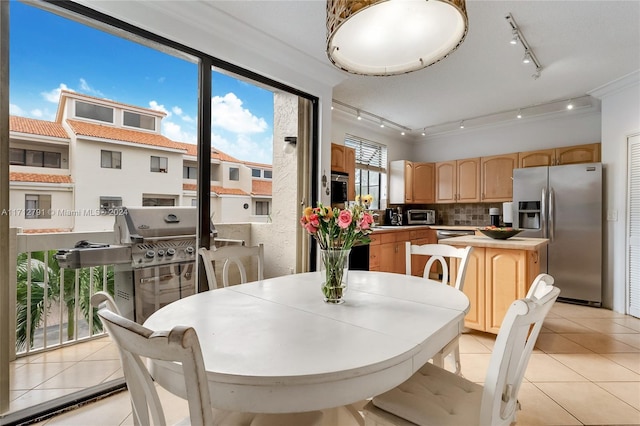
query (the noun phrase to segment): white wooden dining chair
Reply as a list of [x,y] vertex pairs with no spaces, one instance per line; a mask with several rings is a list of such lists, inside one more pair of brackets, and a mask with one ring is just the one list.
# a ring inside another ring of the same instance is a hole
[[247,271],[241,259],[251,257],[257,259],[257,279],[260,280],[264,279],[264,247],[261,242],[258,246],[231,245],[215,248],[207,249],[203,247],[199,249],[199,253],[203,261],[208,281],[209,289],[220,288],[217,280],[214,267],[214,261],[223,262],[222,277],[223,287],[229,287],[229,274],[231,265],[235,264],[239,271],[240,277],[240,283],[247,283]]
[[[209,387],[198,337],[193,327],[177,326],[167,331],[153,331],[123,317],[108,308],[108,303],[97,312],[110,335],[119,348],[124,375],[130,395],[135,425],[166,425],[165,415],[152,376],[140,357],[169,362],[177,362],[181,364],[185,390],[189,408],[189,422],[179,424],[234,426],[278,426],[319,425],[323,416],[321,411],[279,414],[262,414],[233,412],[211,409]],[[95,295],[95,304],[99,304],[104,295]]]
[[561,291],[553,285],[553,277],[541,273],[535,280],[527,297],[513,302],[506,314],[496,340],[483,386],[428,363],[401,385],[373,399],[364,408],[365,426],[479,425],[505,426],[515,422],[517,411],[520,407],[517,397],[529,359],[545,318]]
[[[406,241],[406,275],[412,275],[412,256],[430,256],[425,266],[423,273],[423,278],[429,278],[429,274],[435,262],[440,262],[442,273],[440,280],[443,284],[449,284],[449,265],[452,258],[459,259],[455,282],[453,285],[457,290],[463,290],[467,267],[473,247],[458,248],[444,244],[436,244],[414,245]],[[455,374],[461,375],[461,367],[459,347],[459,336],[447,344],[433,359],[434,364],[444,368],[445,358],[452,356]]]

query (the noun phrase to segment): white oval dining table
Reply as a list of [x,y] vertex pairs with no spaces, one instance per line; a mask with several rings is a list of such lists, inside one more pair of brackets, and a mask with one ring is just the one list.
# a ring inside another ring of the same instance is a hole
[[[422,278],[384,272],[350,271],[345,303],[338,305],[324,303],[320,285],[323,277],[317,272],[288,275],[200,293],[174,302],[158,310],[143,324],[153,330],[167,330],[177,325],[193,326],[199,336],[210,389],[212,407],[226,410],[268,413],[299,412],[345,406],[382,393],[402,383],[461,332],[465,315],[469,308],[469,300],[463,293],[449,286]],[[155,362],[150,365],[154,379],[174,394],[186,398],[185,385],[178,365],[170,363]]]

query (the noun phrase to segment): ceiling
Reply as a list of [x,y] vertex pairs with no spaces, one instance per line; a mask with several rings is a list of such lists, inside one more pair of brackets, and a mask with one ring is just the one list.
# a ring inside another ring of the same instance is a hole
[[[613,1],[609,0],[507,1],[467,0],[469,31],[460,48],[442,61],[419,71],[398,76],[378,77],[351,75],[340,70],[341,80],[334,89],[333,99],[417,131],[431,126],[583,96],[592,90],[640,69],[640,0]],[[323,0],[275,1],[200,1],[183,2],[138,2],[150,11],[138,18],[140,26],[165,35],[172,36],[191,46],[199,46],[202,35],[189,41],[187,22],[202,22],[204,16],[219,15],[223,18],[246,24],[247,43],[275,40],[291,48],[298,57],[303,57],[323,66],[331,66],[325,52],[326,35],[325,12],[326,4]],[[511,46],[511,28],[504,18],[507,13],[512,15],[542,67],[540,78],[533,78],[534,66],[521,63],[524,51],[521,45]],[[169,29],[158,15],[160,6],[166,15],[177,13],[179,17]],[[104,2],[102,10],[109,12],[109,2]],[[214,24],[205,31],[218,31]],[[81,1],[91,7],[93,2]]]

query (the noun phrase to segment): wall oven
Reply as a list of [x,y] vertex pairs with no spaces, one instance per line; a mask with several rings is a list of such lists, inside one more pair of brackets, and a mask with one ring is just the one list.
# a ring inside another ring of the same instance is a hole
[[342,204],[347,202],[348,198],[348,192],[349,178],[348,174],[344,173],[332,172],[331,177],[331,204]]

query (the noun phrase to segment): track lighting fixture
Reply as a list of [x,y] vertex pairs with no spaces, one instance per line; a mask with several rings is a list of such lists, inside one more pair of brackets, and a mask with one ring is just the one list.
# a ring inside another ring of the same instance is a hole
[[382,120],[380,120],[380,128],[384,128],[385,126]]
[[530,46],[527,42],[518,26],[517,25],[512,15],[509,12],[505,17],[505,18],[511,29],[512,37],[509,44],[515,45],[519,42],[522,46],[524,50],[524,55],[522,61],[524,64],[528,64],[533,63],[537,69],[533,75],[532,73],[532,78],[536,79],[540,77],[540,73],[542,69],[541,65]]
[[357,120],[362,120],[362,118],[360,112],[361,111],[357,111]]
[[400,131],[403,136],[411,133],[411,129],[372,113],[360,109],[334,99],[332,101],[332,110],[350,114],[356,116],[357,120],[366,122],[367,121],[374,122],[381,128],[389,127]]
[[521,110],[518,110],[516,117],[519,119],[523,118],[522,117]]
[[569,110],[571,110],[575,107],[574,106],[572,102],[572,100],[569,100],[569,102],[566,107],[568,111]]
[[405,136],[406,133],[403,131],[402,130],[400,134],[403,136]]
[[463,119],[460,123],[460,129],[464,129],[465,125],[464,127],[464,121]]
[[421,133],[422,136],[426,136],[426,127]]

